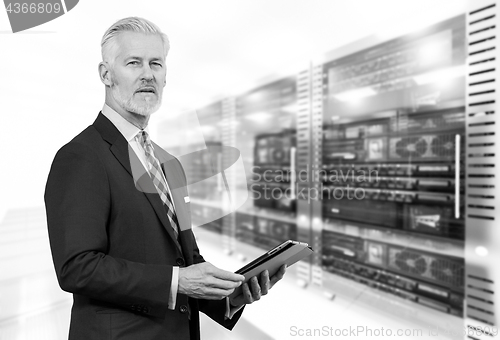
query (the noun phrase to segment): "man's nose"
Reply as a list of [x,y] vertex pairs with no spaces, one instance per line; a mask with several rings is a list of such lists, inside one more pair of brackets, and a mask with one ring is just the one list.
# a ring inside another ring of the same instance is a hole
[[150,66],[151,65],[144,65],[142,69],[141,79],[148,80],[152,80],[154,77],[153,71],[152,70]]

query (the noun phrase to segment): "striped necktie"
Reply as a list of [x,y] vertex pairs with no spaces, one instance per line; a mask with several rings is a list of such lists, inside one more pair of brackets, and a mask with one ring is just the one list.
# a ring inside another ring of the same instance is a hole
[[146,131],[142,130],[135,137],[143,148],[145,152],[149,174],[160,197],[163,203],[166,207],[168,217],[175,234],[178,238],[178,221],[166,181],[164,177],[158,159],[154,155],[154,149],[149,136]]

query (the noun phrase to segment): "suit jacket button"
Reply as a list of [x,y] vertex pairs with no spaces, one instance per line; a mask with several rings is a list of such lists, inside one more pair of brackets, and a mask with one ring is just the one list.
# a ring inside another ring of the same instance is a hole
[[184,266],[185,264],[185,262],[183,258],[177,258],[176,263],[180,266]]
[[180,312],[182,313],[186,313],[188,311],[188,307],[185,305],[181,305],[180,308]]

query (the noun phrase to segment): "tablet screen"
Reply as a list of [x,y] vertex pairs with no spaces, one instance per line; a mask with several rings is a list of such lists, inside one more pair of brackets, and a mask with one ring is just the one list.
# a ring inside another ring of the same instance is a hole
[[249,271],[258,266],[262,263],[267,261],[272,258],[280,254],[284,251],[293,246],[294,242],[290,240],[288,240],[279,245],[246,265],[235,272],[237,274],[244,274]]

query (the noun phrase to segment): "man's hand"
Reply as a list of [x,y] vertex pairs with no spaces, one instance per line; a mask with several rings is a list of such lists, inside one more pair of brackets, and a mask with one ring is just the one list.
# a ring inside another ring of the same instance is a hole
[[279,271],[270,278],[269,277],[269,273],[267,270],[263,271],[260,275],[260,280],[255,276],[250,279],[248,283],[244,283],[242,287],[242,294],[230,299],[230,304],[235,307],[238,307],[244,304],[250,304],[254,302],[259,300],[262,296],[266,295],[271,288],[280,280],[282,279],[286,271],[286,264],[280,267]]
[[232,293],[236,287],[240,286],[245,279],[243,275],[236,274],[226,271],[220,269],[207,262],[193,265],[183,268],[179,268],[179,280],[178,293],[185,294],[192,298],[214,300],[220,300]]

